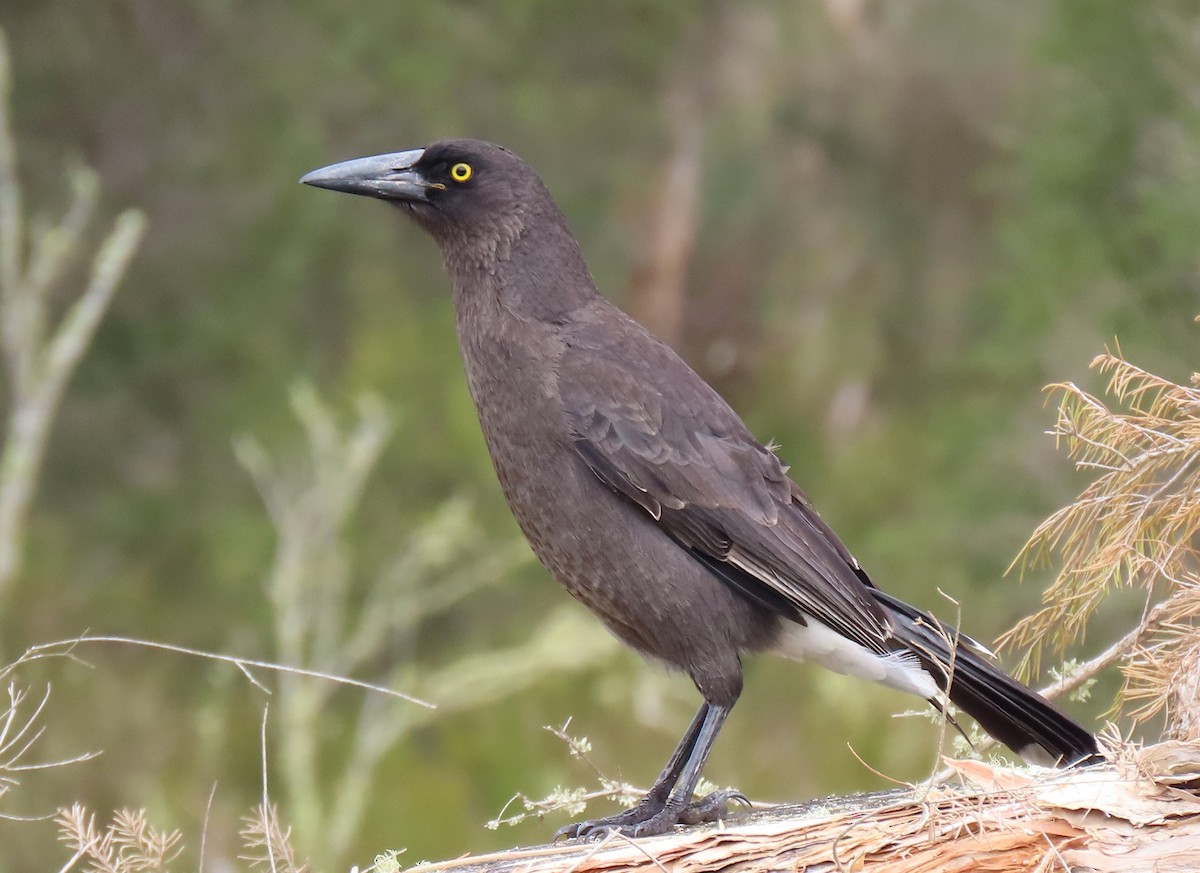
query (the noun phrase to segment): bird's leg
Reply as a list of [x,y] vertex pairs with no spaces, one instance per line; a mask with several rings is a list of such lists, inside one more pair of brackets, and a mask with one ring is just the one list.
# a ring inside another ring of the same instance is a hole
[[717,735],[730,710],[729,706],[717,706],[706,702],[701,707],[660,776],[645,798],[636,806],[618,815],[577,823],[559,830],[555,839],[563,837],[594,839],[615,832],[630,836],[649,836],[664,833],[680,822],[691,823],[713,820],[724,811],[724,804],[730,800],[745,800],[735,792],[717,792],[693,805],[692,795]]
[[691,722],[666,765],[645,797],[636,805],[617,815],[570,824],[558,830],[554,839],[583,837],[589,832],[597,829],[604,830],[637,824],[655,815],[663,809],[672,789],[678,780],[685,762],[691,754],[705,717],[710,707],[704,702]]
[[[709,705],[692,749],[683,767],[675,786],[661,811],[623,832],[630,836],[649,836],[664,833],[682,821],[695,824],[695,818],[689,810],[698,810],[701,821],[711,821],[724,811],[724,802],[727,797],[727,792],[717,792],[696,804],[692,803],[693,793],[716,738],[730,710],[727,706]],[[715,802],[710,805],[709,800],[714,798]]]

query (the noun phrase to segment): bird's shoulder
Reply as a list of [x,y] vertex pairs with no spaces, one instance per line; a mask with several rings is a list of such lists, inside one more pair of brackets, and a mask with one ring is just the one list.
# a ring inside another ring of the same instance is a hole
[[602,479],[614,482],[657,517],[663,506],[678,510],[688,506],[742,510],[756,521],[774,523],[781,506],[791,502],[792,487],[785,466],[773,452],[754,438],[735,411],[671,349],[618,310],[609,310],[574,327],[567,335],[558,373],[559,393],[576,447]]

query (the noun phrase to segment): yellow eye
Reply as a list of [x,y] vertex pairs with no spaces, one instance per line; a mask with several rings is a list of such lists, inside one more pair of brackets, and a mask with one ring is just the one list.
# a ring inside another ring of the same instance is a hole
[[456,182],[463,183],[472,178],[473,174],[473,168],[467,163],[461,162],[456,164],[451,168],[450,173],[451,178]]

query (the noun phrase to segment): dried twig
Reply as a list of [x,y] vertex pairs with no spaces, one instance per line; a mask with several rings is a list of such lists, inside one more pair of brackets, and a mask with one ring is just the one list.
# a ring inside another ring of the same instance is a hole
[[[30,711],[26,704],[29,699],[29,690],[11,681],[7,687],[8,702],[0,713],[0,800],[20,783],[20,773],[49,769],[89,760],[97,756],[99,752],[84,753],[68,759],[45,761],[28,762],[27,757],[43,735],[45,728],[40,721],[51,694],[51,687],[47,685],[44,692]],[[0,819],[11,820],[37,820],[37,818],[0,814]]]
[[[301,677],[314,678],[376,692],[430,709],[435,709],[437,705],[383,686],[330,673],[266,661],[214,653],[183,646],[140,639],[118,636],[83,635],[79,637],[31,646],[16,662],[0,670],[0,679],[19,665],[43,658],[65,656],[82,644],[109,643],[142,647],[188,655],[235,665],[250,678],[249,668],[269,670]],[[261,689],[267,690],[256,680],[255,685]]]
[[60,840],[76,853],[62,870],[66,870],[82,859],[88,860],[88,873],[156,873],[167,870],[168,866],[182,851],[181,834],[178,830],[160,831],[149,824],[145,810],[118,810],[103,830],[96,825],[95,815],[76,802],[72,807],[59,810],[55,818]]

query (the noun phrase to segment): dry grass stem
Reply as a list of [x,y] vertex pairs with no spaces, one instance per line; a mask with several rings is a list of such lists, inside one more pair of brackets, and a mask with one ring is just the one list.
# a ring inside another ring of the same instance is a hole
[[[532,817],[541,818],[548,814],[562,812],[571,817],[578,817],[585,812],[589,803],[598,800],[614,801],[626,807],[632,806],[645,796],[645,790],[606,776],[590,758],[591,745],[587,737],[576,737],[569,733],[570,718],[560,727],[544,726],[544,729],[565,743],[571,756],[586,765],[593,773],[598,784],[595,789],[557,787],[546,797],[536,800],[519,793],[510,798],[495,818],[485,824],[492,831],[503,825],[515,825]],[[509,809],[519,802],[521,810],[510,814]],[[698,793],[707,793],[703,785],[698,787]]]
[[31,646],[17,661],[0,672],[0,678],[21,664],[47,657],[56,657],[72,654],[74,649],[83,644],[108,643],[136,646],[181,654],[232,664],[238,667],[257,688],[267,690],[250,672],[251,668],[278,672],[303,677],[314,678],[337,684],[351,686],[389,696],[430,709],[436,709],[435,704],[383,686],[330,673],[266,661],[214,653],[177,645],[127,637],[84,635],[79,637]]
[[[27,757],[46,731],[41,718],[52,693],[49,684],[30,709],[29,689],[10,682],[7,687],[7,702],[0,711],[0,801],[20,784],[20,773],[48,769],[89,760],[97,756],[98,752],[84,753],[68,759],[30,762]],[[0,814],[0,818],[26,821],[26,817]]]
[[299,862],[292,841],[292,827],[284,828],[279,821],[278,810],[274,804],[265,802],[255,808],[254,813],[243,819],[243,828],[239,831],[246,853],[238,857],[250,863],[253,870],[269,870],[273,873],[308,873],[308,862]]
[[72,863],[86,859],[88,873],[141,873],[145,871],[165,871],[182,849],[180,831],[158,831],[148,823],[144,810],[120,810],[115,813],[112,821],[102,828],[97,826],[95,816],[78,803],[67,809],[60,809],[55,818],[60,840],[76,853]]

